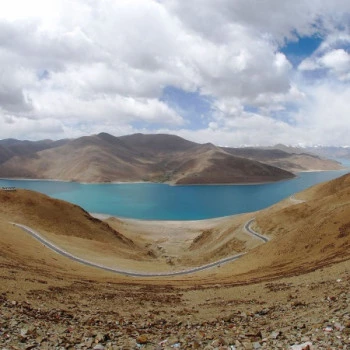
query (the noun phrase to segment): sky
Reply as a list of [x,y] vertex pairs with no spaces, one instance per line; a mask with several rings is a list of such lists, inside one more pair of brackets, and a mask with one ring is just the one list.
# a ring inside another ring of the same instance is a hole
[[116,136],[137,133],[163,133],[174,134],[199,143],[209,142],[222,146],[266,146],[280,143],[303,146],[321,145],[348,146],[350,142],[350,0],[296,0],[292,1],[270,0],[51,0],[0,0],[0,139],[11,138],[34,140],[72,138],[106,132]]

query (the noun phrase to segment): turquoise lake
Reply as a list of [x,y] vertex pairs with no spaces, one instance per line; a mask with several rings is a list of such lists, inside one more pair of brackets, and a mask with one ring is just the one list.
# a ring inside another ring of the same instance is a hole
[[349,172],[349,169],[339,171],[313,172],[300,173],[295,179],[275,183],[251,185],[207,185],[185,186],[172,186],[165,184],[144,183],[132,184],[84,184],[72,182],[29,180],[0,180],[0,186],[11,186],[34,190],[48,195],[52,197],[65,200],[76,204],[93,213],[100,213],[129,218],[155,220],[194,220],[218,217],[254,211],[267,207],[295,193],[303,190],[315,184],[338,177]]

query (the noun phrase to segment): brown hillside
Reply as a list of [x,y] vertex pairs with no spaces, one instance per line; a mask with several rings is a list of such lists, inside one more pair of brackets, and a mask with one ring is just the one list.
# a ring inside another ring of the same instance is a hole
[[199,157],[195,157],[189,161],[195,166],[189,167],[188,171],[183,174],[176,182],[178,184],[194,184],[201,183],[205,184],[218,183],[254,183],[276,181],[294,177],[294,175],[281,169],[243,158],[233,156],[219,150],[211,150],[204,153]]
[[112,241],[122,247],[132,247],[136,249],[136,246],[132,240],[128,239],[112,228],[107,224],[97,219],[92,217],[80,207],[64,201],[53,199],[45,195],[32,191],[19,189],[15,191],[8,191],[0,190],[0,219],[5,222],[15,222],[29,226],[44,233],[48,233],[63,236],[68,236],[86,239],[103,242],[108,242]]
[[6,161],[12,157],[14,156],[13,152],[12,152],[7,148],[1,145],[0,146],[0,164]]
[[266,149],[262,148],[224,148],[224,150],[231,154],[268,164],[272,166],[278,167],[287,171],[294,172],[317,170],[337,170],[342,168],[341,164],[333,160],[322,158],[313,154],[303,152],[299,149],[277,145],[276,148],[270,148]]
[[[184,139],[175,135],[161,134],[141,134],[140,133],[136,134],[118,137],[122,142],[130,148],[136,149],[141,153],[146,153],[155,154],[164,153],[169,154],[167,153],[183,152],[198,146],[198,144]],[[99,134],[109,139],[112,135],[105,134]]]
[[253,277],[274,276],[303,273],[350,258],[350,174],[318,186],[298,194],[297,198],[302,199],[310,194],[312,198],[304,203],[296,204],[286,207],[279,204],[260,212],[256,217],[256,227],[259,232],[269,235],[273,238],[270,242],[257,248],[237,263],[237,267],[240,271]]
[[5,139],[0,141],[0,164],[13,157],[18,156],[34,156],[38,152],[43,150],[61,146],[67,142],[67,140],[62,140],[54,141],[50,140],[32,141],[27,141],[29,140],[24,141],[13,139]]
[[128,181],[144,181],[178,183],[182,184],[233,183],[239,182],[246,183],[272,181],[291,178],[293,174],[250,160],[236,157],[211,144],[200,145],[172,135],[147,135],[137,134],[118,138],[105,133],[97,135],[82,137],[74,140],[66,141],[63,145],[43,150],[27,155],[15,155],[0,165],[0,177],[14,177],[56,179],[70,181],[95,182]]
[[305,200],[309,200],[313,199],[315,200],[320,199],[324,199],[329,196],[340,197],[350,193],[350,175],[345,175],[338,178],[328,182],[322,183],[312,187],[309,189],[297,195],[299,199]]

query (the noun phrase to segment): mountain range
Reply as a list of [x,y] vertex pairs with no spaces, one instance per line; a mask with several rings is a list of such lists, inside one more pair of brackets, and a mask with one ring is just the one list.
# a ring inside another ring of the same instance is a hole
[[195,143],[174,135],[158,134],[150,135],[138,134],[116,137],[106,133],[101,133],[97,135],[86,136],[75,139],[30,141],[23,141],[12,139],[0,140],[0,178],[31,178],[86,182],[136,182],[140,181],[163,182],[178,184],[216,184],[269,182],[293,178],[296,171],[320,170],[330,170],[342,168],[339,163],[319,156],[307,153],[294,153],[279,149],[243,148],[226,148],[216,146],[210,143],[202,144]]
[[307,151],[325,157],[333,158],[337,158],[350,159],[350,147],[331,147],[319,146],[317,147],[309,147],[308,146]]

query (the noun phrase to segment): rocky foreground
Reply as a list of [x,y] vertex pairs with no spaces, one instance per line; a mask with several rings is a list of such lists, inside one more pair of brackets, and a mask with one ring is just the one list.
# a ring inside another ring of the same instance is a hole
[[[198,301],[196,305],[188,308],[186,300],[186,291],[170,287],[168,292],[154,286],[142,287],[142,291],[132,292],[135,288],[116,290],[114,286],[106,285],[101,287],[101,293],[92,290],[85,285],[69,289],[51,288],[50,292],[34,291],[27,296],[34,302],[12,300],[6,292],[0,295],[0,349],[147,349],[350,349],[350,272],[344,272],[340,278],[314,282],[307,284],[292,282],[268,282],[263,285],[266,294],[264,298],[249,298],[249,294],[239,299],[224,300],[216,296],[216,291],[227,286],[213,286],[208,299]],[[60,303],[66,300],[66,307],[49,307],[52,300]],[[201,317],[203,309],[207,309],[210,315]],[[85,294],[80,294],[80,301],[78,292],[85,289]]]

